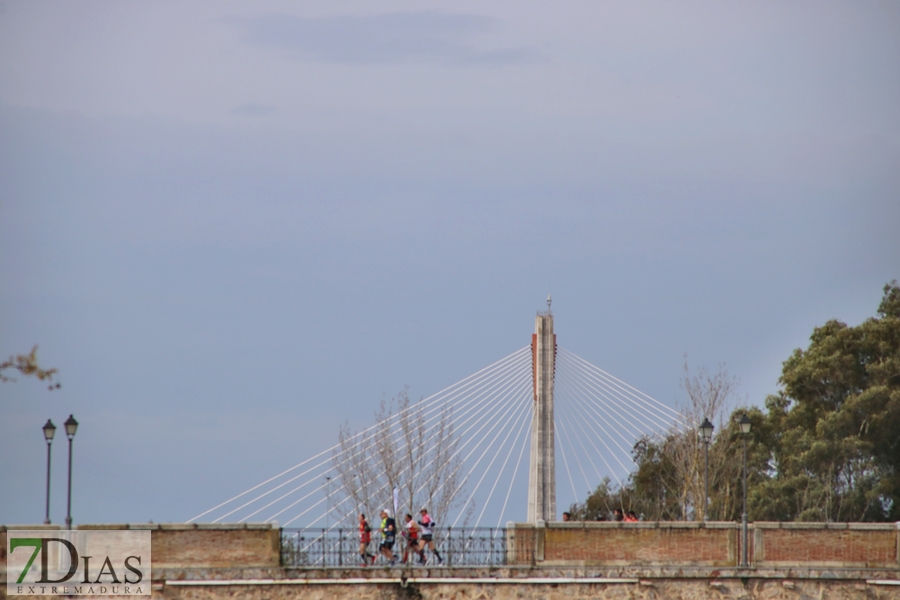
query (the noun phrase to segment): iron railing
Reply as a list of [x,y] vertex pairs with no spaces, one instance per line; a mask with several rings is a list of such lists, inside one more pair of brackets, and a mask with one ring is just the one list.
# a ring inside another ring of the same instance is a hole
[[[476,566],[501,566],[510,564],[510,549],[516,562],[526,559],[530,563],[530,551],[526,558],[521,547],[516,557],[516,546],[524,546],[515,543],[514,530],[503,528],[447,528],[435,528],[433,542],[442,560],[440,566],[449,567]],[[325,528],[306,528],[302,529],[281,529],[281,553],[282,565],[287,567],[310,568],[361,567],[362,562],[359,552],[358,533],[356,529]],[[390,561],[379,552],[380,534],[376,531],[372,531],[372,541],[368,546],[368,553],[377,556],[373,566],[388,566]],[[398,535],[392,550],[398,566],[402,566],[401,560],[407,545],[407,539]],[[428,566],[439,566],[438,558],[426,546],[425,553]],[[411,551],[407,563],[411,566],[419,566],[419,556]]]

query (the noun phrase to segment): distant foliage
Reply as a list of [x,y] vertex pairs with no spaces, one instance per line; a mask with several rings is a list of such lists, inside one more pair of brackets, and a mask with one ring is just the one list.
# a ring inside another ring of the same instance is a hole
[[24,376],[35,377],[41,381],[48,382],[48,389],[52,390],[60,388],[62,384],[52,381],[57,372],[56,368],[44,369],[39,366],[37,359],[37,353],[38,347],[36,344],[32,349],[30,353],[12,356],[7,360],[0,364],[0,381],[5,382],[13,382],[16,380],[7,374],[15,370]]
[[766,468],[757,474],[758,484],[752,489],[750,513],[755,519],[821,521],[900,521],[900,289],[895,281],[885,286],[877,316],[853,328],[835,319],[814,330],[807,350],[797,349],[784,364],[781,378],[782,390],[766,400],[767,415],[753,434],[756,459],[766,458]]
[[[825,522],[900,521],[900,288],[895,280],[886,286],[876,316],[853,328],[835,319],[814,329],[808,349],[797,349],[783,364],[779,393],[767,397],[764,411],[754,407],[737,408],[724,423],[718,424],[710,449],[710,518],[714,520],[738,520],[742,509],[740,416],[746,414],[753,424],[748,439],[748,510],[750,521],[821,521]],[[696,427],[684,426],[661,437],[639,439],[632,454],[638,467],[625,483],[613,486],[605,479],[583,505],[577,503],[570,510],[577,518],[592,519],[607,515],[616,507],[637,512],[646,520],[685,520],[701,518],[703,465]],[[715,415],[715,405],[708,404],[718,391],[732,392],[734,381],[722,370],[717,374],[685,378],[684,385],[691,402],[682,409],[685,424],[696,423],[701,414]]]

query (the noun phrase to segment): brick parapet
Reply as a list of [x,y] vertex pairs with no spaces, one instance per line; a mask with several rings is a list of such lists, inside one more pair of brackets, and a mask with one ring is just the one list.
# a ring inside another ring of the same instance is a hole
[[[511,564],[546,566],[615,566],[630,565],[676,567],[738,567],[740,563],[741,525],[733,522],[561,522],[532,524],[509,524],[507,531]],[[758,522],[748,526],[748,553],[751,567],[764,568],[900,568],[900,523],[780,523]]]
[[[81,525],[75,528],[82,531],[111,530],[150,530],[151,536],[153,569],[210,569],[236,567],[245,568],[268,568],[280,566],[280,529],[274,524],[176,524],[127,523],[123,524]],[[0,526],[0,557],[3,582],[5,578],[7,530],[61,531],[61,527],[57,525],[16,525],[12,526]]]
[[900,566],[900,523],[794,523],[756,522],[753,529],[754,546],[753,551],[753,565],[760,567],[780,567],[801,564],[819,565],[825,567],[851,568],[855,567],[872,568]]

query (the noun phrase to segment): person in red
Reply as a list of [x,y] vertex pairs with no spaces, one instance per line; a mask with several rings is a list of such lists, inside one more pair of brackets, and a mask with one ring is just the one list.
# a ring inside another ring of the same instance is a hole
[[630,510],[626,514],[624,520],[626,522],[637,522],[639,521],[635,513],[635,512]]
[[403,535],[406,537],[407,542],[402,559],[402,563],[407,563],[410,551],[417,553],[420,559],[420,564],[425,564],[424,550],[419,548],[419,528],[413,519],[411,514],[405,514],[405,523]]
[[376,557],[368,553],[368,546],[371,541],[371,529],[365,517],[365,514],[359,513],[359,552],[363,566],[368,566],[370,558],[373,563]]

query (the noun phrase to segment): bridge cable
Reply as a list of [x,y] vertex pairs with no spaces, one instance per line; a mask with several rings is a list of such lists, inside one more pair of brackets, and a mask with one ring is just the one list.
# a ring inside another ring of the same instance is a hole
[[[604,382],[597,380],[595,375],[581,365],[570,360],[561,360],[560,365],[560,371],[566,375],[565,379],[571,379],[579,384],[584,393],[599,403],[612,409],[620,409],[624,406],[632,406],[641,411],[646,413],[646,416],[656,421],[655,427],[665,422],[655,409],[650,410],[645,406],[637,403],[631,398],[622,394],[621,391],[611,388]],[[630,415],[633,411],[626,411],[624,415]],[[629,424],[633,425],[629,419]]]
[[[301,462],[225,501],[203,512],[187,521],[187,523],[191,523],[204,516],[214,511],[275,480],[332,451],[339,446],[339,444],[331,447]],[[526,346],[470,375],[459,382],[455,383],[425,399],[426,401],[440,396],[448,390],[452,389],[467,381],[480,375],[480,374],[493,368],[498,364],[502,363],[518,355],[529,351],[531,346]],[[370,427],[367,431],[376,428],[377,424]]]
[[[598,436],[606,449],[613,455],[625,471],[631,470],[623,464],[609,446],[603,439],[606,438],[618,448],[622,453],[626,455],[631,463],[630,451],[622,446],[618,441],[614,439],[602,424],[588,411],[588,407],[582,399],[573,394],[571,406],[574,410],[580,410],[583,417],[588,417],[596,425],[598,430],[604,434],[603,436]],[[607,426],[612,427],[606,420],[601,418]],[[585,419],[579,419],[579,423],[585,423]],[[586,424],[590,427],[590,422]]]
[[583,364],[587,367],[602,375],[603,377],[613,381],[615,386],[621,389],[627,394],[632,396],[638,401],[650,406],[656,406],[656,412],[663,414],[667,414],[669,418],[676,418],[680,416],[678,412],[669,407],[648,395],[636,389],[571,352],[563,348],[560,348],[563,354]]
[[[324,472],[316,474],[309,480],[299,486],[295,487],[290,493],[297,491],[308,485],[331,470],[335,457],[323,460],[315,466],[273,488],[220,517],[213,522],[216,522],[257,501],[287,484],[310,472],[314,471],[326,465],[332,465],[326,468]],[[338,456],[347,452],[372,439],[377,435],[377,431],[371,431],[375,427],[371,427],[366,430],[355,435],[363,437],[349,448],[341,451]],[[441,409],[443,406],[432,406],[429,409],[430,404],[423,404],[424,401],[419,401],[414,409],[420,411],[428,407],[428,410],[423,414],[432,414]],[[399,415],[392,415],[388,421],[390,429],[395,429],[400,427],[400,420],[393,422],[395,417],[399,417]],[[503,372],[508,371],[515,366],[515,362],[509,365],[498,368],[498,372]],[[426,421],[433,421],[439,417],[435,414]],[[250,515],[241,520],[242,522],[253,515]],[[354,436],[350,436],[352,441]]]
[[[469,411],[473,413],[462,423],[466,423],[472,420],[479,415],[479,413],[483,412],[488,405],[488,404],[493,398],[506,389],[516,381],[514,380],[509,381],[509,377],[504,378],[504,386],[499,390],[494,390],[492,389],[489,395],[484,397],[478,402],[476,411],[474,407]],[[509,399],[505,402],[500,404],[493,404],[493,413],[489,412],[490,417],[491,416],[509,404]],[[474,437],[470,438],[467,437],[465,442],[449,460],[450,460],[454,457],[475,438]],[[478,424],[475,422],[466,429],[461,435],[467,434],[470,430]],[[307,510],[293,518],[285,523],[285,525],[289,524],[295,520],[300,516],[309,511]],[[381,491],[386,489],[385,487],[386,483],[379,488],[373,496],[377,496]],[[274,520],[272,519],[285,511],[283,510],[269,518],[269,521]],[[312,521],[313,524],[325,516],[324,514]],[[348,496],[345,500],[350,498]],[[495,386],[491,386],[492,388]],[[318,504],[322,502],[316,503]]]
[[554,420],[554,430],[555,438],[559,440],[559,444],[560,454],[562,455],[564,466],[572,487],[573,496],[576,502],[578,497],[575,487],[574,483],[566,456],[562,440],[559,435],[559,431]]
[[[498,521],[498,528],[501,526],[503,517],[517,476],[519,472],[519,468],[523,456],[525,447],[531,438],[531,432],[526,428],[526,434],[523,438],[523,441],[517,461],[516,465],[513,471],[506,497],[504,501]],[[533,408],[534,402],[530,403],[532,407],[531,414],[533,418]]]

